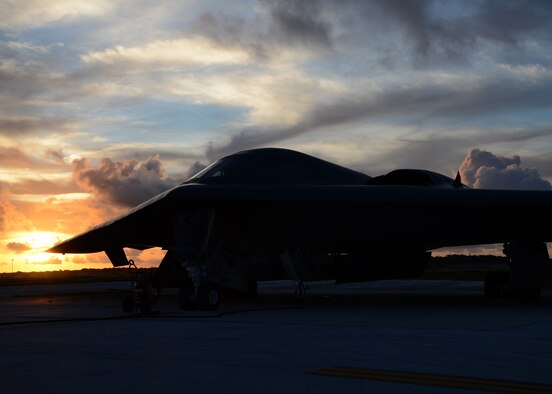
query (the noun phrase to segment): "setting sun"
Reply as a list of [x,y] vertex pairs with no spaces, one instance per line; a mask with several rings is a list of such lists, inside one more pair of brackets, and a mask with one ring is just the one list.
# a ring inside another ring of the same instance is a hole
[[12,233],[11,237],[6,240],[6,248],[10,254],[4,254],[4,261],[11,261],[11,265],[0,267],[4,271],[12,269],[19,271],[35,271],[52,270],[54,265],[60,265],[63,260],[63,256],[47,253],[44,251],[62,239],[67,238],[67,234],[57,232],[41,231],[33,231],[31,232],[18,232]]
[[43,248],[47,248],[57,242],[61,239],[67,237],[67,234],[55,232],[43,231],[32,231],[34,232],[22,233],[15,233],[14,237],[17,242],[25,243],[30,245],[33,251],[36,251]]

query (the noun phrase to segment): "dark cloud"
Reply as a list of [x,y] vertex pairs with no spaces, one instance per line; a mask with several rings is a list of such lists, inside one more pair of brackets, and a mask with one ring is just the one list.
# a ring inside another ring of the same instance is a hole
[[246,20],[240,17],[208,12],[202,14],[194,26],[194,33],[198,33],[222,45],[230,47],[239,47],[246,50],[255,58],[262,61],[278,56],[280,49],[287,47],[296,48],[300,47],[309,51],[319,51],[326,52],[332,49],[331,34],[331,26],[322,14],[323,2],[313,1],[270,0],[261,2],[266,12],[251,20]]
[[[404,0],[343,0],[338,2],[331,0],[268,0],[260,2],[268,11],[268,19],[256,23],[264,28],[256,30],[256,43],[263,47],[268,40],[284,46],[302,45],[314,49],[334,48],[339,44],[357,42],[365,51],[377,49],[382,58],[401,64],[405,63],[405,47],[412,62],[421,65],[430,63],[464,64],[477,52],[477,45],[488,43],[502,50],[510,48],[518,51],[523,42],[537,38],[548,41],[552,38],[552,3],[546,0],[524,1],[492,0],[474,1]],[[235,37],[237,32],[243,34],[245,30],[234,27],[227,18],[224,31]],[[247,21],[241,21],[242,27]]]
[[430,30],[435,30],[431,26],[428,13],[431,3],[430,1],[409,1],[386,0],[382,1],[378,1],[359,3],[360,6],[364,8],[365,15],[368,15],[368,20],[373,23],[377,20],[381,21],[386,24],[394,22],[405,30],[405,37],[413,42],[415,53],[427,55],[431,47],[431,38],[433,35]]
[[62,149],[47,149],[46,153],[45,151],[46,156],[52,159],[57,163],[60,164],[64,164],[65,162],[65,156]]
[[[363,35],[369,32],[383,34],[401,32],[401,41],[394,42],[399,49],[404,42],[409,45],[414,62],[444,62],[451,63],[468,60],[471,55],[477,53],[477,45],[487,43],[493,44],[499,49],[519,49],[521,43],[527,40],[543,39],[548,42],[552,37],[552,3],[546,0],[526,1],[507,1],[499,0],[465,1],[414,0],[410,1],[392,0],[381,0],[363,1],[350,0],[335,6],[337,12],[349,13],[353,12],[358,15],[351,19],[356,22],[351,25],[350,31],[356,33],[359,25],[366,26],[368,30],[361,31]],[[401,56],[400,50],[393,55]],[[386,47],[392,48],[393,44]]]
[[541,31],[546,39],[552,38],[552,3],[547,0],[515,1],[489,0],[481,3],[476,26],[471,26],[475,34],[482,37],[507,44],[515,45],[522,39]]
[[116,205],[127,207],[132,207],[178,184],[176,180],[166,177],[162,162],[157,155],[143,162],[139,162],[135,160],[114,161],[108,158],[103,158],[98,168],[92,168],[88,160],[84,159],[73,160],[73,176],[75,181],[83,190],[94,193],[98,197]]
[[321,3],[315,1],[271,0],[265,0],[264,4],[268,7],[270,16],[270,37],[277,37],[279,42],[288,44],[299,45],[310,47],[331,48],[331,36],[329,23],[324,20],[321,14]]
[[535,168],[528,168],[522,167],[520,157],[516,155],[509,157],[499,156],[487,151],[483,151],[478,149],[472,149],[465,158],[460,167],[460,172],[463,182],[468,185],[476,188],[495,189],[516,189],[539,190],[551,190],[551,183],[543,179]]
[[6,248],[12,252],[18,254],[20,254],[32,249],[32,247],[27,244],[18,242],[11,242],[6,244]]
[[210,12],[206,12],[201,15],[192,30],[214,41],[223,46],[242,48],[258,60],[266,60],[271,52],[266,34],[261,27],[255,24],[238,17],[220,14],[216,15]]
[[338,43],[358,42],[365,51],[378,49],[382,58],[391,59],[403,64],[405,44],[413,62],[419,65],[435,63],[462,64],[479,51],[477,45],[488,43],[501,50],[513,49],[518,52],[523,41],[539,39],[547,42],[552,39],[552,3],[547,0],[521,1],[487,0],[480,1],[398,0],[344,0],[337,2],[330,0],[264,0],[260,2],[267,14],[259,14],[259,18],[251,21],[225,15],[203,14],[196,27],[199,32],[225,45],[246,47],[261,57],[272,56],[279,46],[300,46],[313,50],[332,50]]

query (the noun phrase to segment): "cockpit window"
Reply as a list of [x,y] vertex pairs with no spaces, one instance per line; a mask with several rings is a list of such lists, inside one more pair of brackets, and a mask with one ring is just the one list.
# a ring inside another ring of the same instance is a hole
[[185,183],[220,184],[250,184],[303,185],[361,185],[370,177],[361,173],[305,154],[284,149],[270,148],[262,148],[237,153],[221,159],[186,181]]

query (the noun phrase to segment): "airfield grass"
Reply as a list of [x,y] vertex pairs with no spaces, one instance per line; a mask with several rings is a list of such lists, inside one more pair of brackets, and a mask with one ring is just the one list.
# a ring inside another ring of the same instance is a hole
[[[142,268],[138,271],[134,270],[129,271],[127,267],[118,268],[66,270],[39,272],[28,272],[0,273],[0,286],[9,286],[45,284],[80,283],[109,282],[117,282],[134,280],[136,274],[147,275],[153,272],[155,268]],[[488,272],[495,271],[503,271],[507,269],[507,264],[505,258],[500,256],[477,256],[451,255],[442,257],[433,257],[427,269],[419,279],[424,280],[465,280],[482,281]]]

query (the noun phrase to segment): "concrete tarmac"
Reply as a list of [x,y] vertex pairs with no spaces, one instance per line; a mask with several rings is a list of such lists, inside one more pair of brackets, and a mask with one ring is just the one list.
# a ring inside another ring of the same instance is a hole
[[7,393],[100,393],[186,392],[195,393],[433,393],[492,392],[539,393],[552,392],[552,292],[545,292],[538,301],[506,300],[484,300],[482,282],[436,281],[383,281],[333,286],[328,282],[311,283],[303,302],[293,295],[295,288],[292,282],[259,283],[259,297],[227,299],[216,312],[184,312],[177,308],[174,290],[167,292],[160,298],[151,315],[125,315],[120,308],[120,302],[129,285],[124,283],[6,287],[0,289],[0,391]]

